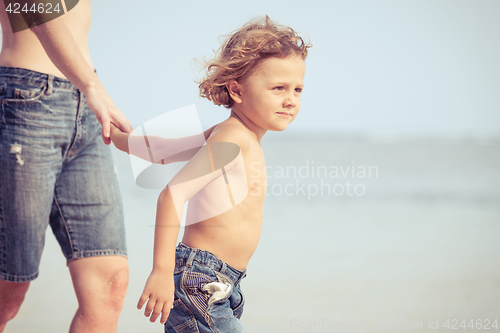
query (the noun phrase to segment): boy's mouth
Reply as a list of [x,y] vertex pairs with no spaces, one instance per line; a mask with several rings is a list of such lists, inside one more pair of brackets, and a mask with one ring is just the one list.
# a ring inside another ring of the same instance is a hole
[[292,116],[292,114],[287,112],[276,112],[277,114],[285,118],[288,118]]

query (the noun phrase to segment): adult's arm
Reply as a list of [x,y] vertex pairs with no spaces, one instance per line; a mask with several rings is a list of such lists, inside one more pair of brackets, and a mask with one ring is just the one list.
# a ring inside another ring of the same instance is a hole
[[132,131],[130,123],[115,105],[108,94],[97,76],[85,59],[64,21],[59,17],[43,24],[31,28],[30,30],[36,35],[50,59],[54,64],[77,88],[83,92],[86,98],[88,107],[93,111],[102,127],[102,136],[103,140],[106,144],[110,144],[110,123],[114,124],[123,131],[128,133]]

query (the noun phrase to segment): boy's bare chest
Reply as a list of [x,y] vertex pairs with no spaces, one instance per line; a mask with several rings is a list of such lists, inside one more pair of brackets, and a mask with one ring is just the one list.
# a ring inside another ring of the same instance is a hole
[[[267,183],[267,178],[264,155],[261,149],[248,150],[245,154],[238,154],[230,168],[222,168],[218,177],[208,184],[189,201],[196,203],[197,209],[203,209],[210,210],[216,206],[220,210],[225,211],[245,201],[244,206],[250,204],[251,206],[262,205],[265,198]],[[212,216],[213,214],[207,214]]]
[[249,188],[249,195],[264,200],[266,192],[267,184],[267,180],[266,165],[264,155],[261,149],[250,150],[245,159],[245,162],[247,181]]

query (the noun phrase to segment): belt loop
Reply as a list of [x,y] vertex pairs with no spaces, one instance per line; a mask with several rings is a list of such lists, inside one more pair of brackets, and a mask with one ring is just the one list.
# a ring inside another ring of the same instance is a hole
[[245,269],[240,275],[237,280],[235,284],[236,285],[238,285],[241,281],[242,279],[246,277],[247,273],[247,272]]
[[195,256],[196,256],[197,253],[197,249],[192,249],[192,250],[186,263],[187,268],[188,267],[191,267]]
[[220,268],[220,273],[225,274],[227,267],[227,266],[226,262],[222,261],[222,266]]
[[53,84],[54,76],[49,74],[48,77],[48,85],[47,89],[45,93],[45,95],[51,95],[53,91]]

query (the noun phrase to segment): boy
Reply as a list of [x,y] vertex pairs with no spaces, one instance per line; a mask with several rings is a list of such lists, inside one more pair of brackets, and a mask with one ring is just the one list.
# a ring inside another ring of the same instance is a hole
[[[307,52],[309,46],[291,28],[277,25],[266,16],[262,21],[250,22],[234,33],[221,47],[214,60],[207,64],[208,70],[206,78],[200,83],[200,95],[231,110],[229,118],[205,132],[206,142],[161,193],[158,200],[155,233],[153,269],[138,303],[139,310],[147,302],[145,314],[153,322],[160,316],[166,332],[245,332],[240,321],[244,302],[239,283],[246,274],[246,267],[257,246],[260,237],[266,188],[265,162],[260,142],[267,130],[282,131],[295,119],[299,110]],[[190,198],[182,243],[176,246],[183,204]],[[124,138],[129,137],[114,128],[110,136],[120,150],[127,150]],[[248,171],[261,170],[257,177]],[[135,138],[131,136],[129,142],[133,147]]]

